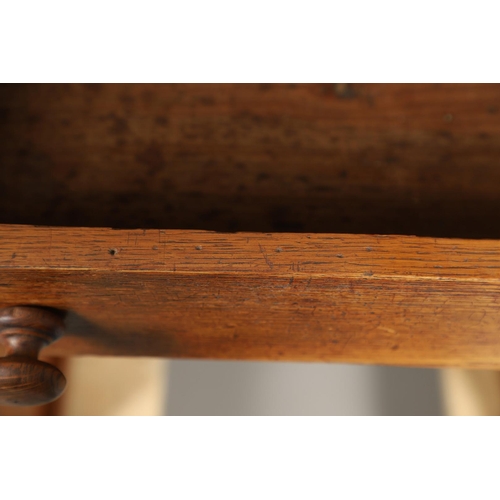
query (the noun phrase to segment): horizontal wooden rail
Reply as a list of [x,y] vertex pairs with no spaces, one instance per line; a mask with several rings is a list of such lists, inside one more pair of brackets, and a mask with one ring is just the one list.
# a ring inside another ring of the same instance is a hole
[[0,227],[0,307],[19,305],[44,305],[68,311],[66,336],[46,349],[45,354],[61,356],[80,354],[274,360],[326,361],[421,366],[500,367],[500,241],[335,234],[229,233],[171,230],[124,230],[4,225]]

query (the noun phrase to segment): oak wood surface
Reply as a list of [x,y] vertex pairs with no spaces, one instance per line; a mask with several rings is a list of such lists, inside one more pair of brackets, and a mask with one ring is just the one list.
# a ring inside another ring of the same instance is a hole
[[500,367],[500,242],[396,236],[329,234],[218,233],[199,231],[154,230],[126,230],[16,226],[0,226],[0,307],[21,304],[42,305],[67,310],[67,335],[44,351],[47,355],[65,356],[79,354],[275,360],[326,361],[424,366]]
[[500,211],[500,85],[460,84],[402,84],[192,85],[107,84],[101,85],[0,85],[0,223],[139,228],[199,229],[231,231],[413,234],[440,237],[500,238],[500,226],[496,220]]

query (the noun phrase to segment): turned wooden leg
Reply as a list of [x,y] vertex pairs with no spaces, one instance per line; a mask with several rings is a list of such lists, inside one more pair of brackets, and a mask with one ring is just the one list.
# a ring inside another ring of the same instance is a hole
[[0,359],[0,405],[7,405],[31,406],[45,404],[57,399],[64,391],[66,383],[66,379],[59,369],[37,359],[41,349],[58,339],[64,332],[64,322],[62,316],[56,312],[45,308],[28,306],[18,306],[0,310],[0,342],[5,346],[6,356]]

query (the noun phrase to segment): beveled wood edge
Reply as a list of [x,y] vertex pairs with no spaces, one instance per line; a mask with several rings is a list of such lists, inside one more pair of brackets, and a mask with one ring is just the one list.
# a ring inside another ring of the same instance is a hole
[[472,240],[389,235],[278,233],[222,233],[193,230],[118,230],[107,228],[82,228],[0,225],[0,269],[14,269],[60,270],[125,273],[173,273],[192,274],[292,276],[327,276],[352,277],[358,279],[400,279],[478,281],[496,283],[500,281],[500,240]]

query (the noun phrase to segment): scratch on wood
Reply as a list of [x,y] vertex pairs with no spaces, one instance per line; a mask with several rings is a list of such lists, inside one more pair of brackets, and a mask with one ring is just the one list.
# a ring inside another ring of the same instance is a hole
[[52,229],[50,226],[49,231],[49,240],[50,238],[49,245],[49,260],[51,260],[52,244],[53,238]]
[[355,335],[354,333],[351,333],[342,348],[342,352],[344,352],[347,346]]
[[262,246],[263,245],[259,244],[260,251],[262,254],[266,263],[269,267],[271,269],[273,269],[274,265],[269,259],[265,250]]
[[394,334],[396,333],[394,329],[386,327],[381,326],[377,326],[376,329],[388,332],[389,333]]

